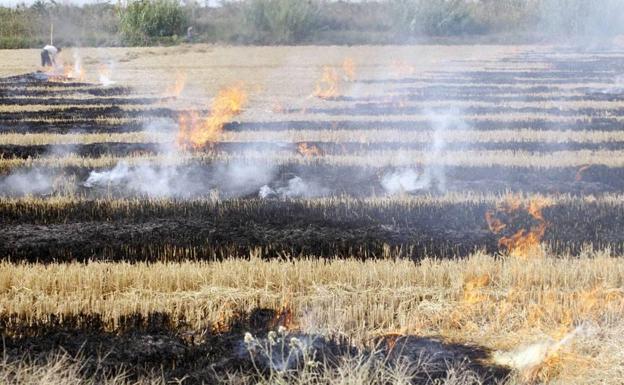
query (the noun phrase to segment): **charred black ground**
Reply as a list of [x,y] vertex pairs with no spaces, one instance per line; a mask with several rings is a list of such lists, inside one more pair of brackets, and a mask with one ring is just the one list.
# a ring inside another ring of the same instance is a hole
[[[194,161],[177,167],[155,166],[153,172],[176,176],[172,183],[188,187],[172,192],[172,206],[184,208],[184,213],[164,211],[137,214],[140,210],[112,215],[95,213],[89,203],[74,203],[70,211],[49,215],[34,215],[5,206],[0,226],[1,252],[15,260],[47,261],[80,259],[157,260],[171,255],[167,250],[185,250],[177,255],[196,258],[220,258],[232,253],[243,255],[256,248],[264,248],[266,256],[311,254],[322,256],[354,256],[363,258],[383,256],[390,247],[397,254],[417,259],[425,255],[451,256],[465,255],[481,248],[496,253],[500,234],[491,234],[483,215],[493,207],[486,204],[424,204],[414,211],[408,204],[397,203],[380,207],[362,204],[346,211],[341,203],[331,203],[319,210],[300,203],[257,198],[262,183],[275,190],[287,185],[292,178],[299,177],[318,191],[304,198],[342,196],[365,198],[386,196],[382,178],[403,168],[337,165],[311,156],[299,162],[283,163],[271,169],[271,179],[244,187],[229,185],[228,162]],[[454,72],[440,71],[429,76],[409,76],[402,78],[359,79],[355,82],[388,86],[391,91],[382,95],[336,97],[326,107],[306,110],[310,120],[288,120],[288,115],[301,111],[285,109],[286,120],[269,122],[253,121],[233,122],[224,126],[226,131],[343,129],[357,131],[392,129],[408,131],[437,130],[437,123],[418,118],[415,122],[397,116],[421,116],[432,111],[418,105],[427,101],[467,101],[501,103],[490,107],[460,107],[462,124],[445,127],[450,133],[457,129],[489,132],[500,128],[563,131],[614,131],[622,128],[624,108],[552,107],[555,103],[622,101],[624,90],[617,80],[624,68],[624,55],[617,52],[593,57],[530,52],[504,59],[502,63],[542,64],[539,69],[489,70]],[[618,203],[593,203],[583,199],[624,192],[624,168],[590,164],[581,166],[444,166],[446,186],[435,185],[411,195],[438,196],[445,192],[482,194],[533,193],[574,196],[577,201],[555,205],[544,210],[548,226],[544,240],[556,253],[578,252],[586,245],[622,250],[624,234],[617,224],[622,222],[622,206]],[[46,81],[39,73],[0,79],[0,106],[48,104],[43,121],[39,111],[7,112],[0,116],[1,133],[114,133],[143,131],[146,122],[132,119],[171,118],[167,129],[174,130],[178,111],[150,105],[163,99],[135,96],[133,90],[124,86],[105,87],[84,83]],[[161,143],[129,143],[108,142],[70,145],[0,145],[2,159],[38,159],[61,154],[76,154],[85,158],[155,156],[167,151]],[[474,142],[458,140],[444,144],[445,151],[521,151],[527,155],[547,155],[556,151],[622,151],[623,141],[576,141],[548,142],[515,140]],[[78,199],[147,198],[150,192],[133,189],[131,179],[102,187],[84,186],[93,168],[83,167],[44,166],[37,169],[41,174],[72,181]],[[428,151],[430,142],[403,142],[390,138],[380,143],[305,141],[322,155],[345,156],[409,150]],[[221,142],[190,153],[235,156],[243,152],[298,154],[298,142],[259,141],[255,142]],[[236,198],[236,205],[214,208],[211,203],[187,203],[186,199],[206,199],[217,189],[222,199]],[[0,176],[0,194],[19,198],[20,194],[6,181],[17,170],[5,168]],[[512,102],[546,102],[548,107],[505,107]],[[129,120],[124,123],[101,123],[109,118]],[[53,191],[34,191],[46,198]],[[353,118],[335,120],[334,113]],[[413,169],[424,173],[424,164]]]
[[[82,374],[90,378],[118,372],[123,366],[130,378],[154,375],[162,376],[167,382],[185,378],[183,384],[216,384],[225,375],[237,373],[252,377],[265,376],[272,370],[300,370],[304,360],[296,359],[301,348],[320,365],[317,371],[330,370],[349,358],[359,356],[373,361],[379,366],[411,365],[414,370],[413,385],[435,384],[449,376],[449,372],[459,369],[471,372],[483,379],[483,384],[497,384],[509,375],[509,370],[486,363],[491,351],[479,346],[454,344],[437,339],[414,336],[386,336],[372,343],[373,349],[352,346],[348,340],[294,332],[281,333],[277,338],[277,344],[284,345],[284,352],[270,354],[262,348],[268,345],[267,333],[278,329],[283,323],[283,315],[271,309],[257,309],[248,314],[239,314],[227,324],[198,331],[185,330],[178,319],[174,328],[168,314],[155,313],[145,317],[131,315],[119,320],[119,326],[116,333],[106,331],[105,324],[97,317],[76,317],[60,321],[53,319],[44,325],[33,325],[17,328],[9,326],[17,323],[8,316],[2,323],[12,336],[4,340],[3,351],[8,357],[42,363],[62,353],[82,363]],[[254,338],[253,343],[244,343],[244,333],[251,333]],[[296,347],[292,345],[291,338],[296,338],[300,344]]]

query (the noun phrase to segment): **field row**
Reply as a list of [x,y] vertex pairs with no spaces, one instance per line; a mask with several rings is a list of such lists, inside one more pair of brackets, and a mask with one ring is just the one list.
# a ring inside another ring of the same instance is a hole
[[[416,264],[405,261],[338,261],[308,260],[264,262],[253,255],[250,260],[231,260],[210,263],[154,264],[103,263],[34,265],[4,263],[0,269],[0,305],[5,311],[0,321],[6,333],[4,351],[12,358],[28,352],[41,359],[59,347],[72,356],[100,357],[97,364],[112,368],[124,357],[139,363],[132,371],[156,369],[165,376],[175,374],[177,365],[193,375],[208,375],[198,368],[218,361],[217,372],[234,360],[245,360],[240,354],[245,331],[251,331],[261,343],[267,332],[283,325],[289,333],[327,352],[328,337],[345,346],[376,347],[385,358],[388,346],[402,346],[402,339],[412,338],[415,345],[405,344],[404,359],[419,360],[412,355],[437,353],[432,360],[441,355],[454,364],[464,360],[495,368],[497,363],[513,365],[519,346],[554,346],[565,334],[575,342],[557,348],[557,359],[536,367],[535,372],[519,370],[518,383],[526,383],[526,379],[555,377],[561,381],[585,382],[611,372],[616,376],[621,357],[624,269],[621,259],[594,253],[578,258],[543,258],[529,261],[476,254],[462,261],[426,260]],[[483,383],[495,383],[496,372],[486,371],[491,377]],[[444,364],[433,372],[453,370]],[[582,332],[567,333],[579,325]]]
[[[558,202],[546,200],[541,219],[531,216],[528,208],[513,213],[499,212],[500,208],[510,197],[467,197],[431,198],[377,199],[364,200],[343,198],[297,201],[265,200],[208,200],[186,201],[154,200],[73,200],[61,199],[39,200],[30,198],[3,201],[0,234],[0,253],[12,260],[66,261],[70,260],[107,259],[135,261],[149,261],[227,258],[246,255],[255,250],[261,250],[266,257],[311,255],[371,258],[397,256],[419,259],[429,256],[442,258],[467,255],[476,250],[505,253],[510,251],[502,239],[511,239],[520,232],[527,234],[537,231],[539,239],[526,253],[541,255],[538,241],[543,241],[546,248],[558,254],[579,253],[585,248],[607,249],[619,254],[624,248],[623,228],[624,208],[618,196],[598,200],[586,198],[565,198]],[[501,220],[509,222],[501,231],[494,230],[488,216],[501,214]],[[577,218],[588,218],[580,223]]]
[[[112,168],[122,162],[130,165],[151,164],[155,167],[196,165],[202,167],[209,167],[213,164],[221,162],[259,163],[266,166],[279,168],[283,165],[293,164],[305,166],[319,164],[323,166],[373,168],[397,167],[401,168],[412,167],[418,168],[461,167],[483,168],[488,167],[532,168],[539,169],[560,168],[579,168],[586,165],[606,166],[613,168],[624,168],[624,150],[566,150],[537,152],[529,150],[493,150],[489,151],[467,150],[421,150],[405,148],[395,150],[391,148],[378,150],[330,153],[317,155],[302,153],[295,143],[286,143],[282,146],[277,145],[255,145],[251,143],[242,145],[234,144],[231,151],[176,152],[152,154],[139,146],[134,151],[131,147],[117,156],[114,151],[102,153],[100,157],[82,156],[72,153],[31,158],[28,152],[25,157],[11,157],[0,160],[0,170],[5,171],[23,167],[60,168],[84,168],[93,169]],[[269,153],[264,152],[262,148],[271,150],[278,149]]]

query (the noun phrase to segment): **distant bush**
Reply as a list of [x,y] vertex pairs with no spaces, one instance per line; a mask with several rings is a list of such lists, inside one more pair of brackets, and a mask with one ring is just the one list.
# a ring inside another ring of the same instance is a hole
[[296,43],[310,38],[320,26],[320,4],[314,0],[248,0],[244,6],[244,19],[248,29],[247,34],[252,40],[265,43]]
[[178,0],[130,0],[125,7],[118,7],[119,22],[119,26],[123,42],[130,45],[146,45],[156,42],[160,40],[175,41],[177,36],[183,34],[188,23],[184,8],[181,5]]

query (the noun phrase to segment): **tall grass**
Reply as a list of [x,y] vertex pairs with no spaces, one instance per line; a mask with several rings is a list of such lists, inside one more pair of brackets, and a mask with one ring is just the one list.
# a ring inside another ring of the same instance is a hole
[[148,45],[154,42],[155,39],[168,37],[174,39],[183,32],[188,23],[186,17],[185,12],[180,4],[177,0],[136,0],[130,2],[124,7],[118,9],[120,31],[124,42],[130,45]]

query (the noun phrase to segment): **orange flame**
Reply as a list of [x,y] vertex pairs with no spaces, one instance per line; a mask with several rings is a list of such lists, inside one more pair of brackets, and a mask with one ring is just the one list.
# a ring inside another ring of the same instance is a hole
[[339,96],[339,77],[337,72],[335,69],[328,66],[324,66],[323,69],[323,73],[321,79],[317,82],[314,94],[313,95],[322,99],[331,99]]
[[308,145],[308,144],[304,142],[298,144],[297,149],[299,154],[305,156],[319,156],[323,155],[323,154],[322,150],[315,145]]
[[52,67],[46,73],[48,76],[48,81],[53,82],[69,82],[76,81],[81,82],[85,81],[86,77],[85,71],[78,61],[73,64],[67,64],[63,65],[61,74],[60,69]]
[[351,82],[355,80],[356,76],[356,66],[354,61],[350,58],[346,58],[343,63],[342,68],[344,72],[345,76],[345,80]]
[[528,229],[520,229],[510,236],[504,236],[498,241],[499,247],[505,248],[510,255],[525,258],[542,255],[541,242],[548,225],[543,216],[542,209],[550,203],[542,198],[536,198],[529,201],[525,206],[519,198],[510,198],[503,204],[498,206],[496,211],[486,211],[485,218],[489,228],[494,234],[499,234],[505,229],[509,227],[512,223],[506,223],[497,216],[497,212],[506,214],[511,219],[520,211],[525,210],[537,224]]
[[202,119],[197,111],[193,111],[181,114],[179,120],[178,144],[182,147],[187,148],[200,148],[209,143],[219,140],[224,125],[234,117],[241,113],[243,105],[247,102],[247,96],[240,86],[235,86],[223,89],[219,92],[212,104],[211,113],[208,117]]
[[186,85],[187,77],[187,73],[177,72],[175,82],[166,89],[165,94],[167,96],[177,98],[181,95]]

